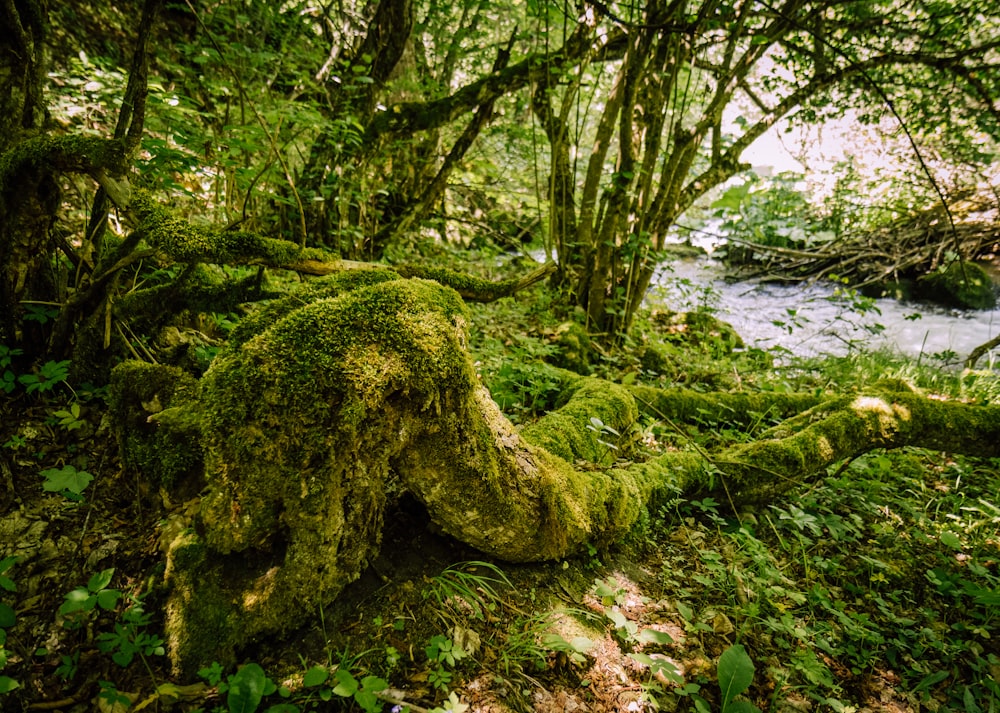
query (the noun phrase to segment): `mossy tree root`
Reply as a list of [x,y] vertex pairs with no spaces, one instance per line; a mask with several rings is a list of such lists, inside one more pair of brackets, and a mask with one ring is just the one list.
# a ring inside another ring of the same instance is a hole
[[[620,468],[576,467],[576,461],[601,462],[612,445],[624,447],[640,411],[629,389],[594,379],[570,380],[574,392],[564,407],[521,432],[515,430],[480,384],[465,347],[466,308],[455,291],[421,279],[362,280],[335,275],[307,288],[309,300],[290,298],[264,310],[271,319],[250,319],[202,379],[199,411],[208,486],[195,530],[176,540],[169,555],[168,577],[173,585],[166,627],[175,665],[187,672],[211,660],[232,661],[234,650],[262,634],[287,630],[304,622],[352,581],[378,550],[385,506],[394,493],[409,491],[425,504],[432,519],[455,538],[509,562],[558,559],[580,550],[586,542],[609,542],[627,533],[648,505],[667,493],[716,489],[747,498],[773,495],[839,459],[872,448],[922,444],[988,454],[998,409],[933,402],[912,393],[886,391],[855,397],[784,437],[743,445],[708,457],[698,452],[675,452]],[[645,391],[646,402],[667,403]]]

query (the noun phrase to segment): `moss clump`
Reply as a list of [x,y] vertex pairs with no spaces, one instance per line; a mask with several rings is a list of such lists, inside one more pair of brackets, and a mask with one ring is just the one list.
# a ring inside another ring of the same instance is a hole
[[231,580],[233,572],[226,572],[223,562],[213,561],[203,541],[194,532],[185,532],[171,544],[165,578],[171,589],[171,597],[167,605],[166,636],[178,674],[187,677],[193,677],[198,667],[197,663],[207,650],[215,653],[220,663],[227,666],[235,663],[235,648],[239,642],[240,623],[233,615],[241,610],[240,604],[224,591],[225,583]]
[[919,297],[945,305],[962,309],[993,309],[996,305],[996,296],[992,280],[982,267],[974,263],[965,261],[953,261],[948,267],[920,278],[917,283]]
[[277,321],[312,301],[334,297],[353,290],[401,279],[400,275],[390,270],[351,270],[309,280],[291,294],[256,309],[242,319],[230,335],[226,352],[238,349],[249,339],[274,325]]
[[706,312],[681,312],[657,311],[650,316],[662,339],[666,342],[689,348],[695,348],[714,358],[728,356],[736,349],[741,349],[745,346],[743,340],[731,325]]
[[634,400],[625,387],[597,379],[583,379],[579,384],[567,403],[559,409],[522,429],[521,434],[524,439],[571,463],[582,460],[594,463],[611,462],[628,451],[630,431],[638,416],[638,410]]
[[510,295],[518,285],[520,281],[516,278],[495,282],[445,268],[438,268],[427,266],[410,266],[399,268],[400,272],[407,277],[416,277],[435,281],[454,290],[464,297],[488,302]]
[[[465,305],[453,291],[425,280],[401,280],[392,275],[339,276],[310,283],[301,293],[264,310],[215,361],[202,380],[200,423],[207,452],[205,470],[209,486],[198,513],[199,531],[204,533],[205,559],[194,572],[180,559],[172,563],[176,581],[189,583],[171,595],[177,622],[198,621],[201,593],[228,610],[224,617],[212,615],[212,622],[224,622],[225,636],[186,636],[183,625],[172,623],[178,657],[203,663],[221,655],[232,657],[232,649],[261,632],[280,631],[297,625],[357,576],[380,546],[383,512],[394,490],[390,462],[406,448],[421,419],[452,411],[452,393],[465,393],[476,380],[464,348]],[[225,572],[224,584],[205,577],[203,572]]]
[[133,193],[129,208],[138,223],[138,230],[149,244],[175,261],[188,263],[207,262],[226,264],[263,264],[280,267],[307,260],[323,261],[337,259],[325,251],[302,247],[293,242],[265,237],[250,232],[221,230],[211,227],[199,227],[175,216],[156,202],[147,191],[138,190]]
[[749,425],[778,418],[786,418],[819,404],[823,398],[814,393],[797,393],[753,392],[725,393],[720,392],[702,393],[687,388],[661,389],[644,386],[628,386],[628,390],[635,398],[642,412],[656,418],[666,418],[674,422]]
[[63,136],[38,136],[20,142],[0,157],[0,193],[6,193],[12,189],[16,189],[24,171],[51,170],[82,173],[103,168],[121,175],[126,169],[123,143],[119,140],[72,134]]
[[112,371],[110,386],[110,412],[116,419],[114,428],[124,468],[138,471],[149,484],[171,490],[184,486],[184,495],[191,495],[200,489],[203,458],[195,407],[198,385],[194,377],[178,368],[127,360]]
[[591,365],[595,352],[590,337],[585,328],[574,322],[567,322],[560,325],[556,331],[555,345],[558,351],[547,361],[557,366],[584,375],[589,375],[592,371]]

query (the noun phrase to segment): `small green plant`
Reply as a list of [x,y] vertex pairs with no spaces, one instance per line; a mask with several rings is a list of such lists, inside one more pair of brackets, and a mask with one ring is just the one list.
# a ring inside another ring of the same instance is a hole
[[39,392],[43,393],[51,390],[60,383],[65,383],[68,377],[70,360],[50,361],[42,365],[36,373],[24,374],[18,377],[18,382],[24,386],[27,393]]
[[[5,596],[0,599],[0,672],[6,667],[7,661],[6,641],[8,629],[14,626],[16,622],[16,613],[13,607],[4,601]],[[10,556],[0,560],[0,593],[16,592],[16,586],[13,580],[6,574],[17,561],[17,556]],[[0,673],[0,696],[16,689],[20,686],[19,682],[11,677]]]
[[453,677],[453,673],[444,668],[441,664],[436,667],[431,669],[427,677],[428,682],[434,687],[445,692],[449,689]]
[[60,658],[60,663],[55,670],[55,674],[64,681],[70,681],[74,679],[78,671],[80,654],[80,651],[76,651],[70,655],[62,655]]
[[347,669],[338,669],[334,674],[336,682],[332,689],[333,694],[343,698],[351,698],[365,713],[379,713],[383,708],[383,703],[379,696],[388,686],[388,682],[378,676],[366,676],[358,680]]
[[257,663],[249,663],[240,668],[234,675],[230,676],[227,682],[227,706],[230,713],[252,713],[258,708],[263,697],[277,691],[277,686],[266,675],[263,669]]
[[433,599],[442,607],[439,613],[442,617],[453,619],[460,615],[470,615],[474,618],[481,620],[485,618],[487,612],[493,612],[502,602],[497,590],[497,585],[512,586],[504,573],[495,565],[480,561],[459,562],[447,568],[440,574],[432,578],[430,584],[423,592],[424,599]]
[[143,608],[143,596],[131,597],[131,604],[122,615],[121,621],[115,624],[113,631],[100,634],[97,638],[98,649],[106,653],[111,653],[115,663],[122,667],[129,666],[137,654],[149,668],[146,658],[153,655],[160,656],[165,655],[164,640],[158,636],[142,631],[151,622],[151,617]]
[[107,710],[127,710],[132,704],[132,700],[118,690],[117,686],[112,682],[101,680],[99,681],[100,691],[98,695],[101,700],[105,702]]
[[41,471],[44,480],[42,487],[47,492],[56,492],[73,501],[81,501],[83,492],[93,479],[93,475],[70,464],[67,464],[60,468],[52,468]]
[[760,709],[748,701],[735,701],[736,697],[748,690],[753,680],[755,670],[752,660],[742,645],[734,645],[727,649],[720,657],[718,664],[718,677],[722,698],[721,713],[760,713]]
[[2,447],[13,450],[17,450],[26,446],[27,444],[27,440],[25,436],[18,434],[14,434],[6,442],[2,444]]
[[22,354],[24,352],[19,349],[10,349],[6,345],[0,344],[0,389],[9,394],[13,392],[17,384],[17,376],[10,368],[13,358]]
[[615,451],[618,451],[618,446],[614,443],[606,439],[619,439],[621,434],[611,426],[606,424],[599,417],[591,417],[586,427],[586,429],[598,434],[597,442],[601,445],[605,447],[605,451],[600,455],[600,460],[603,460]]
[[568,640],[556,633],[547,633],[542,635],[540,639],[543,646],[552,651],[565,654],[569,661],[575,665],[582,666],[587,662],[587,654],[595,647],[595,642],[587,637],[578,636]]
[[107,588],[115,573],[115,568],[109,568],[91,576],[85,587],[78,587],[65,595],[64,600],[58,611],[65,627],[70,629],[79,628],[85,619],[98,609],[106,611],[113,611],[123,595],[121,591]]
[[625,589],[619,586],[617,581],[610,577],[606,579],[596,579],[591,591],[601,602],[603,606],[608,607],[616,604],[620,605],[625,602],[625,598],[627,593]]
[[67,431],[77,430],[83,426],[85,422],[81,418],[81,405],[77,402],[73,402],[65,408],[53,412],[53,417],[57,419],[56,424]]
[[425,647],[425,652],[429,660],[433,663],[443,663],[452,667],[456,666],[459,661],[467,656],[467,652],[464,651],[461,646],[456,645],[450,638],[442,635],[435,635],[430,641],[427,647]]
[[264,697],[278,691],[278,687],[266,674],[262,667],[256,663],[249,663],[239,668],[236,673],[225,677],[225,669],[216,661],[209,666],[199,670],[198,675],[210,685],[216,687],[220,695],[226,694],[226,708],[215,709],[232,713],[255,713]]
[[24,305],[25,309],[23,320],[27,322],[34,322],[43,325],[55,320],[58,315],[59,311],[56,306],[45,304],[33,304],[29,303]]

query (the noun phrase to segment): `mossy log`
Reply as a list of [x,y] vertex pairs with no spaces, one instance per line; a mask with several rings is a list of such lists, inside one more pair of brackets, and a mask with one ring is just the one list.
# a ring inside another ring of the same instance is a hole
[[[647,508],[677,492],[715,492],[733,500],[767,499],[820,472],[838,460],[872,449],[916,445],[997,456],[1000,409],[935,401],[891,385],[864,394],[818,403],[815,396],[674,393],[617,385],[589,377],[566,377],[566,405],[519,432],[505,418],[479,381],[466,348],[467,309],[457,293],[432,281],[399,278],[387,272],[324,277],[244,321],[201,381],[197,403],[186,401],[160,415],[162,425],[200,423],[207,486],[195,527],[172,543],[168,558],[169,597],[167,631],[174,664],[186,673],[211,660],[232,661],[236,650],[259,636],[299,626],[355,579],[378,550],[387,504],[403,490],[414,494],[444,531],[494,557],[510,561],[553,560],[578,552],[586,543],[605,544],[625,535]],[[623,448],[642,408],[681,419],[713,412],[724,418],[783,416],[811,406],[758,441],[717,452],[677,451],[624,466],[601,465],[616,433]]]

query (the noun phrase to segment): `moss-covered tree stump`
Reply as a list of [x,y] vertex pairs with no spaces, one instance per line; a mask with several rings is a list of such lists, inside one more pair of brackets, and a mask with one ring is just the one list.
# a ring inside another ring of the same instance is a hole
[[[386,505],[401,492],[411,492],[446,533],[495,557],[510,561],[557,560],[582,549],[585,543],[611,542],[626,533],[649,505],[678,492],[712,491],[734,500],[767,499],[810,477],[836,461],[873,448],[921,445],[996,456],[1000,408],[943,403],[890,385],[867,394],[821,402],[815,395],[707,394],[623,386],[566,373],[566,405],[518,433],[479,382],[466,348],[466,307],[456,292],[435,282],[379,272],[359,272],[321,279],[246,318],[200,382],[198,399],[164,411],[159,426],[189,432],[193,420],[198,423],[207,485],[195,526],[176,539],[168,555],[167,633],[175,666],[187,674],[211,660],[230,662],[239,648],[262,635],[290,630],[314,616],[357,576],[378,551]],[[711,454],[675,451],[621,468],[601,463],[610,451],[605,443],[619,433],[623,447],[641,410],[678,420],[714,415],[738,423],[770,415],[790,418],[759,441]]]

